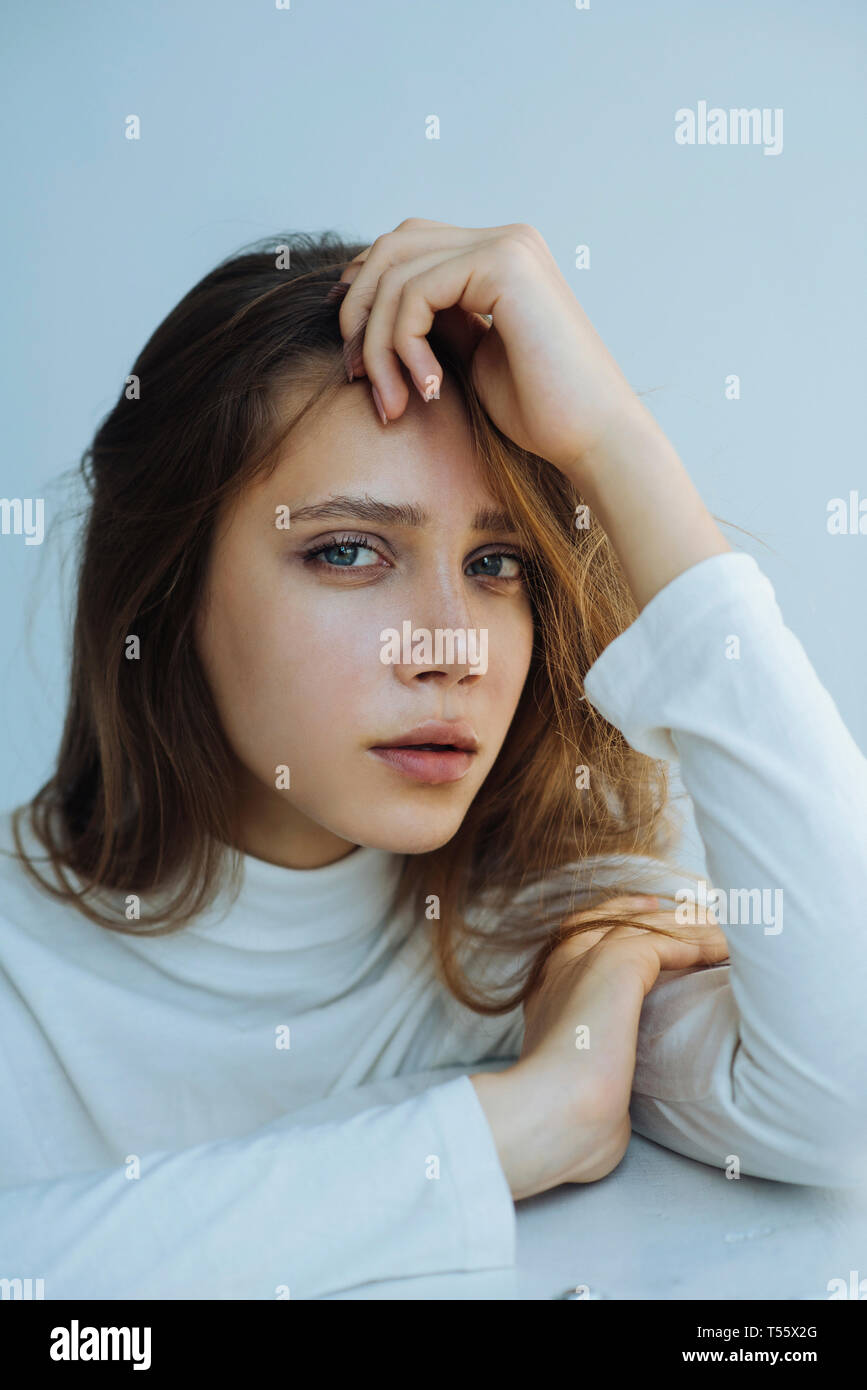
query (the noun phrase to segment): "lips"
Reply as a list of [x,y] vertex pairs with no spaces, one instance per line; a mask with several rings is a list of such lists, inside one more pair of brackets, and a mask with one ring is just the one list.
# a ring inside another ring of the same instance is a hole
[[383,739],[373,746],[381,748],[416,747],[447,747],[473,753],[478,750],[478,739],[472,726],[465,720],[446,721],[436,720],[428,720],[401,734]]
[[445,721],[429,720],[404,733],[384,740],[370,748],[371,753],[394,770],[419,782],[438,784],[460,780],[468,772],[479,746],[476,734],[467,721]]

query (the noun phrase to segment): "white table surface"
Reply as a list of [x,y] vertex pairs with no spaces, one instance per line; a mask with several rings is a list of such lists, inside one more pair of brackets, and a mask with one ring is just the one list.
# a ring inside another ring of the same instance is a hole
[[378,1282],[331,1296],[336,1299],[558,1299],[577,1286],[587,1286],[587,1299],[828,1300],[828,1281],[840,1277],[850,1284],[850,1271],[858,1271],[858,1279],[867,1279],[867,1193],[784,1184],[747,1176],[728,1180],[723,1172],[664,1149],[635,1134],[626,1155],[615,1171],[593,1185],[565,1185],[517,1204],[517,1257],[515,1269]]

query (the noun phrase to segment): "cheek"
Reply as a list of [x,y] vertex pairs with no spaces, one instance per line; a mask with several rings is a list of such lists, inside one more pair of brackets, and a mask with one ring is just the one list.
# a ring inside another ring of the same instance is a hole
[[379,661],[380,623],[355,619],[350,623],[338,606],[304,604],[297,597],[290,603],[255,604],[255,611],[241,606],[223,612],[211,635],[211,658],[221,699],[221,712],[237,743],[248,749],[270,747],[275,740],[281,749],[288,745],[296,757],[325,743],[334,749],[359,722],[366,695],[380,688],[383,667]]
[[509,615],[509,621],[502,625],[489,631],[489,661],[490,669],[499,671],[498,686],[516,704],[527,676],[532,656],[534,640],[534,624],[532,608],[528,599],[525,604],[514,609]]

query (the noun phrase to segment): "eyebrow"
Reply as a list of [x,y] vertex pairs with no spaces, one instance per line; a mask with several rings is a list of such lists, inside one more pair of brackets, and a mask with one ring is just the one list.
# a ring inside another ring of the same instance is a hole
[[[397,504],[387,503],[373,498],[339,495],[331,498],[290,509],[291,521],[301,521],[332,518],[350,515],[371,522],[417,528],[424,527],[431,519],[430,513],[420,506],[412,503]],[[483,507],[478,510],[473,518],[472,529],[477,532],[496,531],[513,531],[514,525],[508,513],[495,507]]]

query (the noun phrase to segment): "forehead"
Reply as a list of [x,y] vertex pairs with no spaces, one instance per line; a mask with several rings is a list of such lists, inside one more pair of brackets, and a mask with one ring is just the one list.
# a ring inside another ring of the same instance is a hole
[[[363,491],[400,500],[414,496],[440,508],[463,503],[468,507],[490,497],[474,454],[467,418],[456,387],[445,381],[439,401],[423,402],[412,386],[406,409],[400,417],[383,427],[376,412],[368,380],[364,378],[340,388],[330,399],[315,406],[287,438],[267,485],[269,492],[297,505],[314,496]],[[280,398],[288,414],[305,400],[296,388]]]

